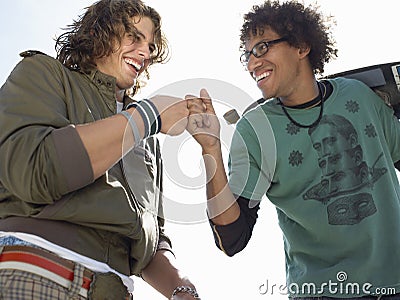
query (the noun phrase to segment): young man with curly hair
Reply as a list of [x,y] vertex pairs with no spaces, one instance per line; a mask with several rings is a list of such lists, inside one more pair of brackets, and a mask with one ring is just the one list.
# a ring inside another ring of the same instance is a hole
[[201,146],[207,173],[208,214],[217,246],[228,255],[232,256],[246,247],[258,217],[259,203],[265,195],[276,206],[280,227],[283,234],[287,276],[287,291],[291,299],[400,299],[400,204],[400,189],[393,162],[400,161],[400,124],[390,107],[368,87],[359,81],[343,78],[317,80],[316,75],[323,72],[325,64],[337,55],[327,21],[317,8],[296,2],[265,1],[245,15],[240,39],[243,52],[240,59],[263,94],[257,105],[247,111],[237,124],[231,147],[229,163],[229,179],[224,169],[219,136],[220,127],[207,91],[202,90],[198,99],[187,99],[190,112],[188,129]]
[[186,128],[188,112],[186,100],[164,96],[157,96],[139,101],[132,99],[139,87],[142,74],[146,74],[150,65],[165,61],[168,51],[166,40],[161,30],[161,19],[158,13],[138,0],[100,0],[94,4],[57,39],[57,60],[35,50],[22,53],[23,59],[14,69],[0,91],[0,299],[14,300],[87,299],[131,299],[133,287],[132,275],[140,276],[168,299],[199,299],[194,286],[176,266],[169,238],[165,235],[162,211],[162,162],[156,133],[161,132],[172,135],[180,134]]

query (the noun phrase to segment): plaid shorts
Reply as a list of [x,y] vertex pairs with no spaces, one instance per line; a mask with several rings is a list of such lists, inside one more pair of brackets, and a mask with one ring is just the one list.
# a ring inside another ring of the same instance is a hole
[[[129,293],[119,277],[113,273],[94,273],[87,297],[82,294],[82,286],[84,279],[85,268],[81,264],[75,263],[73,270],[73,280],[68,287],[60,284],[55,281],[37,274],[16,268],[0,268],[0,300],[77,300],[91,299],[96,300],[109,300],[132,299],[132,294]],[[4,236],[0,238],[0,254],[3,250],[2,246],[25,246],[39,248],[39,247],[15,237],[9,236]]]
[[[49,279],[30,272],[12,269],[0,269],[0,300],[52,300],[56,299],[81,300],[88,299],[79,295],[79,293],[83,275],[83,266],[76,264],[74,272],[74,280],[69,289],[62,286]],[[20,245],[24,246],[37,247],[37,246],[14,237],[10,236],[0,237],[0,246],[9,245]]]
[[11,269],[0,270],[0,300],[52,300],[56,299],[63,300],[84,300],[86,298],[79,295],[80,286],[78,282],[79,280],[73,282],[70,289],[65,288],[48,279],[35,274],[23,271]]

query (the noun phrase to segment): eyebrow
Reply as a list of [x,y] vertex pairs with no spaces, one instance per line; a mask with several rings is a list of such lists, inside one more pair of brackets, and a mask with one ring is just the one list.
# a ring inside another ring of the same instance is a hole
[[[262,43],[266,43],[269,44],[270,42],[276,40],[274,39],[261,39],[261,40],[254,44],[252,48],[249,50],[245,50],[244,52],[250,53],[254,47]],[[282,38],[277,38],[279,39],[286,38],[284,37],[280,37]]]

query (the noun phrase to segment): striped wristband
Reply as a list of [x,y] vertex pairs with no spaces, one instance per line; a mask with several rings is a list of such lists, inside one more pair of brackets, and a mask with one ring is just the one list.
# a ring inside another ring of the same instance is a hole
[[135,147],[140,143],[141,139],[139,131],[135,121],[131,114],[127,111],[126,110],[119,113],[126,118],[127,118],[129,124],[132,130],[134,137],[134,147]]
[[157,109],[154,104],[150,101],[146,99],[138,102],[132,103],[127,106],[127,109],[134,107],[138,111],[142,118],[144,123],[144,138],[151,136],[160,132],[161,128],[161,120],[160,115]]

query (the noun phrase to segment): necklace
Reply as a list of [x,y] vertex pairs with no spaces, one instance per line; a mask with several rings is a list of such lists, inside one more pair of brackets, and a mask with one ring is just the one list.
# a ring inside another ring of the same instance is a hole
[[[310,101],[312,104],[312,106],[306,108],[310,108],[315,106],[319,103],[321,103],[320,106],[320,110],[318,118],[312,123],[308,125],[306,125],[299,123],[292,118],[289,114],[284,105],[278,97],[278,99],[283,111],[290,121],[297,126],[303,128],[308,128],[315,127],[320,121],[322,117],[323,113],[323,108],[324,102],[326,95],[327,89],[324,83],[317,82],[319,93],[317,99],[320,98],[320,100],[316,102],[315,100]],[[321,91],[321,84],[324,88],[324,92]]]

